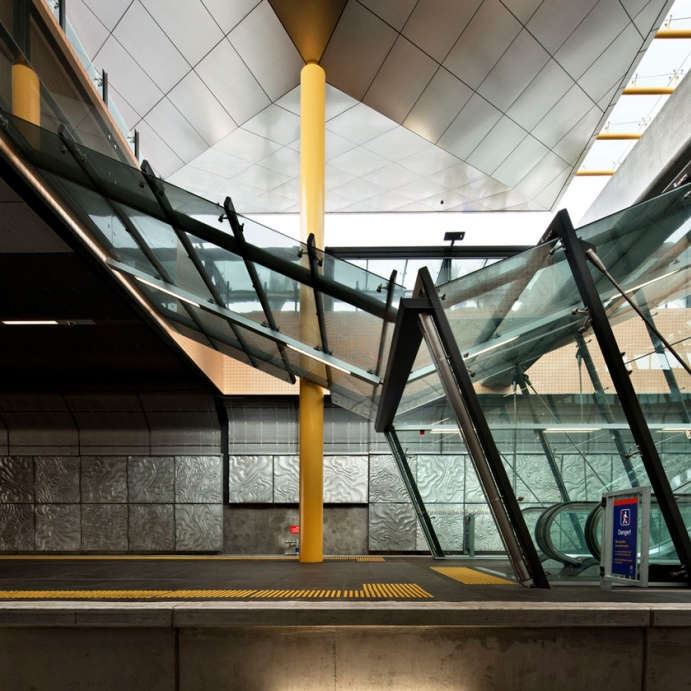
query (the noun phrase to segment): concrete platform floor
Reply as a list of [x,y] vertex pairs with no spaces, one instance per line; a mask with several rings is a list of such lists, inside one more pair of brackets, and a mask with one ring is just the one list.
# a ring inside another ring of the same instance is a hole
[[524,588],[499,575],[506,572],[506,562],[480,558],[436,561],[430,558],[412,557],[369,557],[361,561],[352,558],[327,558],[322,564],[302,564],[292,557],[253,558],[225,556],[146,556],[126,555],[40,556],[2,555],[0,559],[0,601],[46,601],[55,600],[146,601],[267,600],[360,602],[365,601],[435,602],[614,603],[691,603],[691,589],[682,587],[620,588],[605,592],[595,585],[559,585],[548,590]]

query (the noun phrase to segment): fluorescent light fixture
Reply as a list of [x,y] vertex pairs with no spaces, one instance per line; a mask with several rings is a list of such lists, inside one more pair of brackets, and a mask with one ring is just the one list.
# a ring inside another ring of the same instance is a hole
[[2,324],[10,326],[37,326],[58,325],[58,320],[3,320]]
[[665,428],[660,428],[659,431],[664,432],[673,432],[684,433],[691,432],[691,430],[687,427],[663,427]]
[[553,428],[545,428],[543,432],[554,433],[586,433],[598,431],[602,428],[584,427],[555,427]]
[[474,353],[465,355],[467,358],[471,358],[495,349],[517,340],[518,340],[519,336],[518,335],[513,337],[496,344],[492,345]]
[[314,354],[307,351],[299,348],[290,344],[285,345],[292,350],[312,359],[317,361],[327,366],[345,373],[346,374],[356,376],[350,371],[339,366],[334,364],[327,360],[319,357]]
[[439,434],[448,434],[453,433],[458,434],[460,433],[458,429],[456,428],[433,428],[429,431],[432,433]]
[[195,307],[200,308],[200,304],[188,299],[173,292],[156,284],[157,283],[150,282],[138,276],[135,276],[136,280],[142,283],[159,291],[169,295],[181,301],[191,305]]
[[[677,273],[686,267],[684,267],[674,270],[654,279],[645,282],[633,287],[625,289],[627,294],[632,293],[642,288],[664,279]],[[622,297],[622,294],[618,292],[608,300],[612,300],[618,297]]]

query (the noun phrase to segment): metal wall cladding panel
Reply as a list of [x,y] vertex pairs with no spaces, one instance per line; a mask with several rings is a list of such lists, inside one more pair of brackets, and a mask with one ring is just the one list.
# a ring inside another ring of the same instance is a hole
[[[438,539],[442,548],[446,552],[460,552],[463,548],[463,523],[464,513],[462,504],[433,504],[427,503],[426,507]],[[418,551],[429,551],[430,549],[423,532],[421,525],[417,522],[416,547]]]
[[77,454],[79,442],[78,432],[70,413],[66,411],[50,411],[37,409],[29,411],[15,412],[3,412],[3,419],[8,428],[9,436],[9,445],[11,453],[34,454]]
[[475,550],[479,552],[484,551],[504,551],[502,539],[486,504],[465,504],[466,514],[475,514]]
[[299,499],[299,460],[297,456],[274,456],[274,503],[297,503]]
[[155,454],[162,453],[170,453],[176,449],[180,449],[179,453],[220,453],[220,432],[218,419],[214,411],[203,411],[192,410],[183,412],[171,411],[159,412],[153,411],[147,413],[151,428],[151,452]]
[[82,504],[81,509],[82,533],[82,549],[88,551],[104,551],[113,552],[127,551],[128,545],[127,525],[128,521],[128,507],[123,504]]
[[[599,501],[604,492],[608,491],[612,481],[612,470],[613,468],[612,457],[607,455],[588,455],[586,460],[585,479],[586,484],[585,491],[586,500],[591,501]],[[639,480],[642,485],[648,484],[647,475],[638,473]],[[621,474],[628,479],[620,461],[619,466],[623,471]],[[636,459],[632,459],[634,466]]]
[[417,459],[417,485],[424,502],[462,502],[464,490],[464,456],[451,456],[441,455],[437,456],[419,455]]
[[171,457],[129,457],[127,469],[128,493],[129,501],[133,503],[157,503],[162,504],[174,502],[175,472],[175,459]]
[[368,550],[368,506],[335,506],[324,508],[324,553],[332,555],[359,555],[366,554]]
[[416,518],[414,510],[411,504],[395,503],[374,503],[369,506],[369,549],[375,551],[414,551],[416,547]]
[[586,498],[585,467],[584,458],[579,455],[566,454],[562,456],[560,466],[563,479],[567,490],[572,501],[579,501],[587,499]]
[[146,419],[141,411],[104,410],[75,410],[74,415],[80,430],[80,444],[82,448],[89,447],[98,447],[102,448],[111,447],[115,449],[125,448],[141,448],[145,454],[148,450],[150,442],[148,425]]
[[517,474],[515,484],[515,492],[517,497],[523,497],[524,501],[552,503],[561,501],[561,496],[554,477],[545,456],[525,456],[519,455],[516,466]]
[[273,456],[229,456],[229,502],[234,503],[271,503],[273,499]]
[[34,547],[34,525],[33,506],[29,504],[0,504],[0,551],[18,552],[33,551]]
[[368,451],[368,421],[346,409],[338,407],[325,407],[324,414],[324,449],[326,453],[355,453]]
[[189,552],[220,551],[223,547],[223,506],[219,504],[200,505],[179,504],[175,505],[175,529],[176,551],[185,551]]
[[368,456],[325,456],[323,473],[324,487],[324,503],[368,503]]
[[115,457],[83,456],[81,464],[81,488],[82,502],[89,503],[123,503],[127,501],[127,462],[125,457]]
[[80,503],[80,459],[76,457],[46,456],[41,457],[34,458],[35,470],[35,497],[37,503],[53,504],[57,503],[71,504]]
[[[404,502],[409,501],[409,496],[393,457],[389,455],[371,455],[370,459],[369,480],[369,502]],[[409,457],[408,462],[414,477],[416,472],[417,461],[415,457]]]
[[257,406],[256,402],[241,401],[228,406],[230,447],[231,454],[244,454],[293,453],[297,450],[298,429],[297,405],[290,400],[281,404],[261,406]]
[[170,504],[129,504],[129,551],[172,551],[175,547],[175,527],[174,506]]
[[175,501],[181,503],[222,503],[222,462],[220,456],[181,456],[175,458]]
[[[295,535],[290,535],[289,528],[299,522],[297,507],[279,506],[269,506],[260,508],[237,505],[223,506],[224,523],[223,536],[223,548],[226,553],[245,554],[282,554],[290,549],[289,542],[295,539]],[[324,511],[325,525],[325,544],[327,531],[326,525],[328,509]]]
[[79,504],[41,504],[36,507],[35,543],[37,551],[78,551],[81,546],[81,513]]
[[465,465],[464,500],[467,503],[480,503],[485,501],[485,497],[473,465],[472,460],[466,456]]
[[32,503],[34,498],[33,457],[23,456],[6,456],[0,458],[0,503]]

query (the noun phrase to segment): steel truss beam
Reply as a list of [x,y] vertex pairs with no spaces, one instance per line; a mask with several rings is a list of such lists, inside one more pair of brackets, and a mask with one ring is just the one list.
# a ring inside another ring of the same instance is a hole
[[691,542],[667,478],[638,399],[621,356],[621,352],[614,335],[588,266],[587,249],[576,234],[567,211],[563,210],[557,214],[559,235],[564,246],[568,262],[583,302],[589,313],[592,328],[599,345],[639,451],[654,493],[687,579],[691,579]]

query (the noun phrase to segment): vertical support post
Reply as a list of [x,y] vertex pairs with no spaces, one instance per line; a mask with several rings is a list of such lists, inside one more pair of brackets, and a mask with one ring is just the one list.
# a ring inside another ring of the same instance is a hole
[[66,31],[66,4],[67,0],[58,0],[58,14],[59,24],[63,31]]
[[108,105],[108,73],[104,70],[102,70],[101,80],[102,98],[103,101],[106,106]]
[[18,63],[12,66],[11,77],[12,101],[12,114],[40,127],[40,85],[37,73],[27,65]]
[[[299,498],[300,528],[300,563],[323,562],[323,388],[301,377],[299,397],[299,445],[300,467]],[[325,71],[317,64],[311,61],[301,70],[301,131],[300,186],[301,237],[305,243],[311,234],[317,247],[324,247],[323,227],[324,223],[325,127]],[[304,343],[315,343],[318,331],[315,327],[315,313],[314,298],[308,286],[303,286],[301,293],[301,331]]]
[[691,579],[691,542],[647,424],[645,417],[623,361],[620,350],[588,267],[586,249],[576,234],[567,211],[563,210],[558,213],[559,233],[565,249],[568,262],[583,303],[589,312],[592,328],[595,335],[645,467],[653,490],[687,579]]

